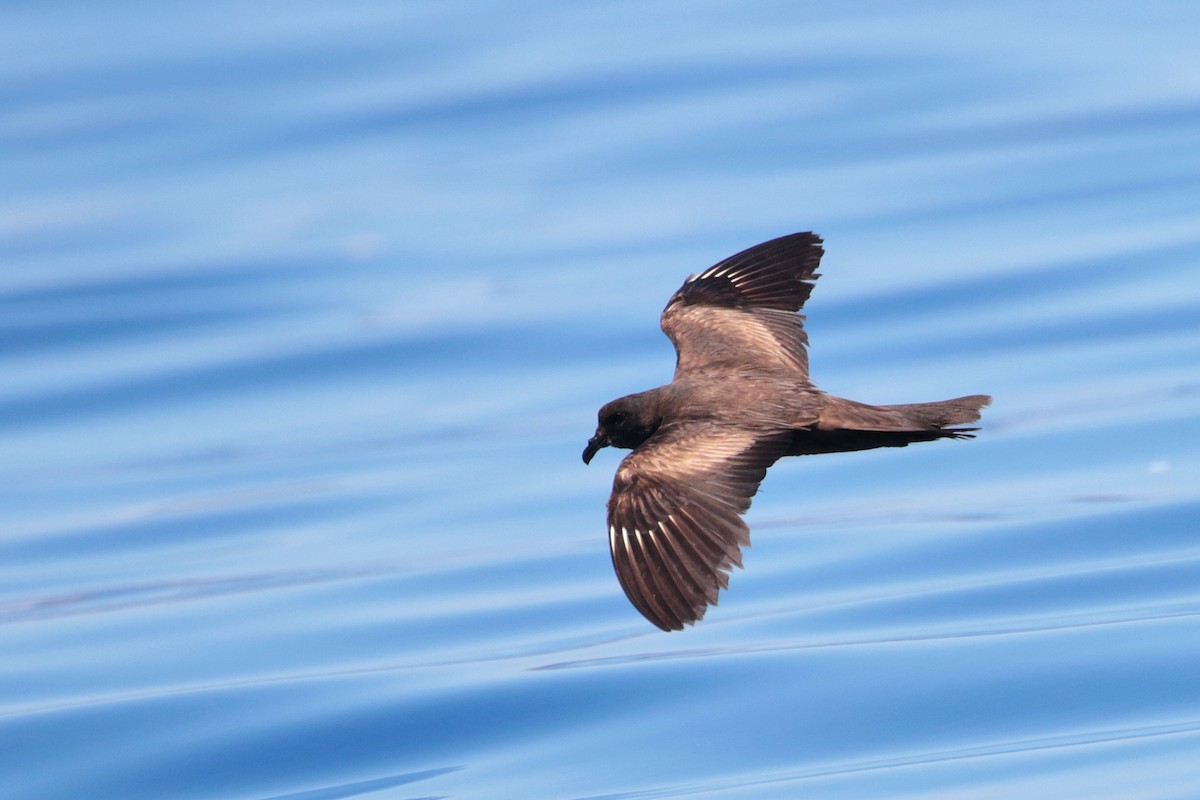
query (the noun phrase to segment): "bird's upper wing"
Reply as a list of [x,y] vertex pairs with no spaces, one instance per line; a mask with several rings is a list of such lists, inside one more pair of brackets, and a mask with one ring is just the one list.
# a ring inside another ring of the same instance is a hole
[[677,630],[702,618],[708,606],[717,602],[719,590],[726,587],[732,566],[741,566],[740,546],[749,544],[749,529],[739,516],[746,511],[768,467],[786,452],[792,433],[753,431],[716,423],[691,421],[664,425],[652,438],[624,459],[617,471],[608,508],[610,543],[615,570],[628,598],[645,617],[663,630]]
[[812,232],[791,234],[751,247],[688,279],[671,298],[661,317],[661,326],[677,350],[676,378],[686,373],[763,368],[793,371],[808,377],[807,338],[799,312],[811,292],[823,251],[821,238]]

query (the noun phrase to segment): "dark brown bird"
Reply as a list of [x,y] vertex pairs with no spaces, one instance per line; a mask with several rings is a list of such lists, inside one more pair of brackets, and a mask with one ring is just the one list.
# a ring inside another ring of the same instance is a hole
[[599,409],[597,430],[582,454],[585,464],[604,446],[634,449],[618,467],[608,508],[610,545],[615,570],[626,595],[641,614],[663,630],[678,630],[699,620],[727,586],[731,569],[741,565],[740,546],[749,546],[749,529],[741,518],[769,467],[782,456],[853,451],[947,438],[969,438],[977,428],[948,427],[974,422],[991,398],[980,394],[932,403],[874,406],[832,396],[816,388],[809,377],[803,316],[797,313],[810,295],[823,252],[821,237],[806,231],[782,237],[749,248],[688,279],[667,303],[660,325],[677,350],[677,365],[672,383],[615,400]]

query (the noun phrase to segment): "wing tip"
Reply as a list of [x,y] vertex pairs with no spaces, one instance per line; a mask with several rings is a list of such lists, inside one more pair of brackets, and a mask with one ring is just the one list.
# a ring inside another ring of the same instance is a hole
[[669,311],[674,305],[732,307],[765,307],[795,312],[802,308],[820,275],[816,270],[824,253],[821,236],[809,231],[790,234],[757,244],[724,259],[699,273],[691,274],[669,301],[665,311]]

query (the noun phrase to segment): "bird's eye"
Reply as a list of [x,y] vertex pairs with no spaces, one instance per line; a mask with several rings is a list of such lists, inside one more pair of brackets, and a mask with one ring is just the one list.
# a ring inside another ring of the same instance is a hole
[[627,415],[623,412],[615,412],[610,414],[606,422],[607,425],[613,425],[615,426],[624,423]]

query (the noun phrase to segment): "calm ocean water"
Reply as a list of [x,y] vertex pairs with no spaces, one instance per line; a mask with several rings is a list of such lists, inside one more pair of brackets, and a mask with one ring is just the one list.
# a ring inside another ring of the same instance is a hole
[[[0,792],[5,799],[333,800],[337,798],[1190,798],[1200,794],[1200,5],[1151,3],[646,3],[4,4],[0,49]],[[755,542],[719,606],[696,628],[664,635],[635,613],[611,573],[603,512],[618,453],[606,450],[587,468],[578,458],[603,401],[668,381],[675,361],[657,314],[686,275],[774,235],[813,228],[829,250],[808,313],[814,377],[827,391],[869,402],[918,402],[983,391],[996,397],[978,440],[784,461],[773,469],[749,514]]]

